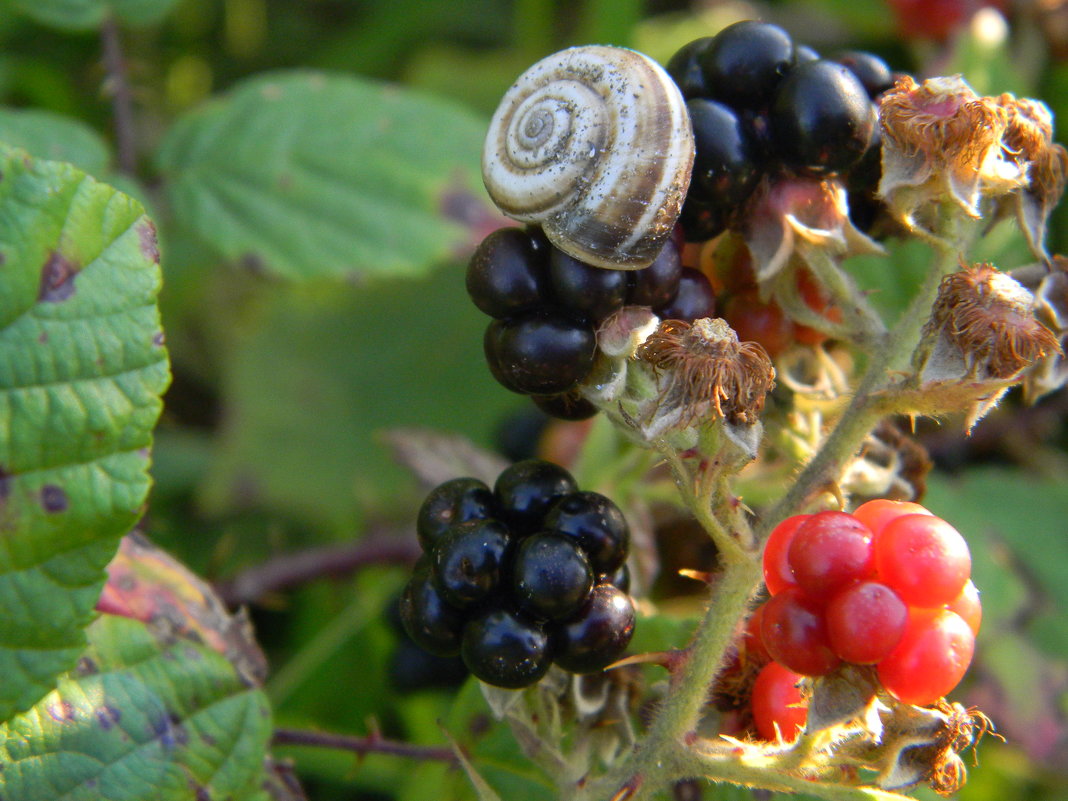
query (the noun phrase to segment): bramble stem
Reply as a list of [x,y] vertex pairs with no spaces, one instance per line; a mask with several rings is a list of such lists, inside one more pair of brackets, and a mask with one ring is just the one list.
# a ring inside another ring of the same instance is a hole
[[838,477],[846,463],[855,456],[864,439],[884,413],[885,399],[877,396],[891,384],[892,371],[904,369],[917,345],[942,279],[957,267],[957,250],[942,247],[923,284],[882,346],[875,349],[870,363],[850,404],[824,443],[787,493],[763,519],[760,533],[761,539],[765,539],[777,522],[799,512],[814,493]]
[[107,74],[106,89],[111,98],[116,141],[117,165],[120,172],[129,176],[135,176],[137,165],[137,148],[133,105],[133,92],[129,83],[128,66],[122,48],[119,27],[115,18],[109,15],[101,24],[100,32],[104,66]]
[[277,746],[288,745],[320,747],[344,750],[361,755],[375,753],[411,758],[419,760],[442,761],[452,765],[457,765],[458,761],[451,748],[445,747],[431,747],[386,739],[376,734],[361,737],[357,736],[307,730],[279,728],[275,730],[272,743]]
[[[648,732],[630,759],[610,774],[605,784],[610,793],[624,786],[637,787],[631,801],[648,797],[673,779],[697,775],[747,786],[813,793],[832,799],[902,799],[900,795],[877,790],[811,781],[777,768],[775,758],[747,765],[732,751],[695,754],[684,741],[694,733],[715,675],[719,672],[736,630],[761,579],[760,555],[743,549],[711,507],[711,497],[694,486],[693,477],[677,454],[666,453],[685,501],[716,543],[730,543],[720,550],[723,568],[712,590],[709,605],[689,647],[684,667],[673,676],[671,689],[657,711]],[[838,478],[844,465],[857,453],[863,441],[885,411],[887,400],[879,395],[891,385],[894,371],[904,368],[917,345],[942,278],[956,267],[957,250],[942,248],[924,283],[897,324],[875,351],[853,399],[829,436],[786,495],[763,520],[760,533],[762,541],[778,521],[801,510],[814,492]]]

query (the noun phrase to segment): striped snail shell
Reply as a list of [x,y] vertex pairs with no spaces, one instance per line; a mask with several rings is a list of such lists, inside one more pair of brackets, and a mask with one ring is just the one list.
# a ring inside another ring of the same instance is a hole
[[552,243],[576,259],[604,268],[639,269],[651,263],[671,234],[687,192],[694,154],[692,129],[683,97],[669,75],[655,62],[636,51],[606,46],[570,47],[544,59],[522,74],[505,96],[492,119],[483,154],[483,177],[490,196],[502,211],[518,221],[539,223]]

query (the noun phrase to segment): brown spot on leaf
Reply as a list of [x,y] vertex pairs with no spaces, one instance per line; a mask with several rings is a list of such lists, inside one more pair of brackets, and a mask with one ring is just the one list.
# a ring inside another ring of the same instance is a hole
[[60,487],[56,485],[44,485],[41,490],[41,504],[44,510],[48,513],[58,513],[66,510],[69,504],[67,496],[64,490]]
[[47,711],[50,717],[57,722],[62,723],[75,720],[76,716],[76,709],[68,700],[61,700],[48,706]]
[[86,656],[82,656],[78,661],[76,665],[75,672],[80,676],[86,676],[93,675],[99,672],[99,669],[96,663],[90,658]]
[[153,335],[152,342],[154,346],[160,347],[164,345],[165,341],[165,336],[163,331],[160,331]]
[[49,338],[47,332],[42,332],[37,339],[38,343],[43,344],[47,344]]
[[75,293],[74,279],[80,267],[76,263],[57,251],[52,251],[42,269],[38,300],[42,302],[59,302],[69,299]]
[[95,710],[95,715],[99,724],[102,729],[107,730],[111,728],[121,720],[121,713],[119,709],[110,706],[104,705]]
[[160,254],[156,227],[150,220],[146,220],[137,227],[139,239],[139,245],[142,255],[154,264],[160,264]]

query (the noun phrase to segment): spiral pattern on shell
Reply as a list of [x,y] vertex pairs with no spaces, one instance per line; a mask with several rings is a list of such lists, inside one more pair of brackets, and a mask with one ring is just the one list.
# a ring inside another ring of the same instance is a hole
[[684,100],[674,82],[658,64],[636,51],[603,46],[570,48],[545,58],[526,71],[505,95],[492,120],[483,152],[483,179],[493,200],[504,213],[519,221],[540,223],[551,242],[562,250],[587,264],[616,269],[640,269],[652,262],[672,232],[688,188],[694,153],[693,135]]

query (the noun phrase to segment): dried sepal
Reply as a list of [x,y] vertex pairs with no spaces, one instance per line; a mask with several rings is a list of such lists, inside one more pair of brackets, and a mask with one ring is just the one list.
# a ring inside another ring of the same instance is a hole
[[1036,256],[1048,262],[1049,256],[1045,251],[1044,242],[1047,219],[1063,194],[1068,170],[1068,150],[1053,141],[1053,118],[1048,108],[1041,102],[1025,98],[1017,98],[1010,94],[1003,94],[997,98],[997,104],[1006,111],[1007,125],[1002,144],[1008,158],[1027,172],[1027,182],[1016,194],[1015,210],[1018,222]]
[[985,263],[967,267],[943,279],[924,334],[925,338],[942,337],[959,350],[966,369],[965,379],[1010,379],[1048,352],[1060,352],[1060,346],[1053,334],[1037,320],[1032,312],[1033,296],[1023,285],[991,264]]
[[804,265],[816,258],[824,261],[828,256],[839,259],[861,254],[884,253],[883,248],[856,228],[849,218],[846,190],[837,180],[796,177],[785,177],[766,184],[759,189],[747,209],[743,234],[752,258],[756,278],[762,288],[788,266],[792,260]]
[[1063,357],[1068,347],[1068,258],[1055,254],[1048,264],[1036,264],[1013,271],[1012,275],[1034,294],[1033,310],[1035,317],[1050,330],[1059,343],[1060,349],[1050,351],[1025,372],[1023,380],[1024,395],[1027,402],[1033,403],[1042,397],[1068,384],[1068,361]]
[[910,76],[903,76],[880,100],[880,120],[883,136],[883,168],[879,191],[894,215],[910,230],[937,236],[942,225],[941,210],[945,200],[956,206],[968,217],[981,217],[980,202],[983,197],[1008,195],[1027,184],[1027,166],[1007,158],[1003,138],[1009,126],[1009,112],[994,99],[977,95],[960,76],[931,78],[918,85]]
[[762,346],[753,342],[740,342],[735,333],[723,319],[702,318],[693,323],[671,320],[661,322],[658,328],[637,350],[637,358],[649,364],[656,374],[659,391],[656,403],[659,412],[673,414],[677,425],[686,426],[705,416],[714,415],[730,424],[750,425],[756,422],[764,406],[765,397],[774,385],[775,372],[770,359]]
[[911,386],[897,396],[895,408],[902,413],[936,415],[964,410],[967,430],[994,407],[1009,387],[1022,381],[1024,370],[1048,354],[1061,352],[1055,336],[1037,320],[1032,312],[1033,296],[1018,282],[988,263],[962,269],[944,278],[920,343],[913,355],[914,373]]
[[854,505],[878,498],[905,501],[920,501],[926,489],[926,476],[934,466],[925,448],[888,419],[884,419],[865,439],[858,454],[846,468],[839,483],[843,491],[851,498]]

